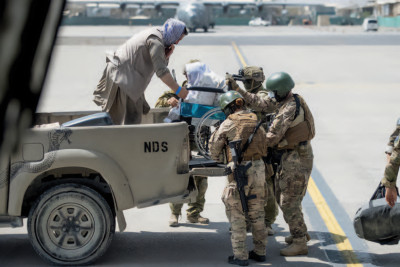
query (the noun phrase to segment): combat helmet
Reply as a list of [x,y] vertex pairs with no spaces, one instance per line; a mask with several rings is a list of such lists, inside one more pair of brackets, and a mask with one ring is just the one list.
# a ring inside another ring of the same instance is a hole
[[243,83],[247,91],[252,91],[252,90],[260,87],[264,81],[265,79],[264,73],[262,67],[252,66],[247,66],[242,69],[239,70],[239,75],[243,76],[245,80]]
[[243,98],[241,94],[235,91],[229,91],[220,96],[219,103],[221,109],[225,114],[227,116],[233,113],[232,109],[229,107],[232,107],[235,103],[237,99],[242,99],[244,105],[244,101]]
[[271,74],[268,78],[266,83],[266,87],[268,91],[270,91],[274,92],[275,96],[278,101],[285,99],[289,92],[294,88],[295,84],[293,80],[290,75],[285,72],[278,72]]

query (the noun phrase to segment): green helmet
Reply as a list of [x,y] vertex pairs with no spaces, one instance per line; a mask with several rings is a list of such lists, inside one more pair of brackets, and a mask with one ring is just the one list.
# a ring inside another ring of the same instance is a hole
[[246,89],[246,90],[250,91],[256,88],[259,88],[262,84],[262,83],[265,79],[264,73],[262,67],[252,66],[247,66],[240,70],[239,69],[239,74],[243,76],[245,80],[243,83]]
[[235,91],[229,91],[226,93],[222,94],[219,100],[220,109],[226,113],[225,110],[228,106],[236,100],[236,99],[241,98],[243,99],[242,95],[239,93]]
[[288,93],[294,88],[295,84],[290,75],[285,72],[276,72],[271,75],[267,80],[266,85],[267,90],[275,92],[275,96],[282,98],[287,96]]

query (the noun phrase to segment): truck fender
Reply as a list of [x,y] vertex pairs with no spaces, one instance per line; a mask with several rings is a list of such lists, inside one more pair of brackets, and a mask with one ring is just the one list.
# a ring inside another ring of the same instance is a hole
[[[9,215],[14,216],[20,216],[25,193],[30,185],[38,176],[47,171],[54,169],[59,169],[67,167],[80,167],[92,169],[97,172],[103,177],[110,187],[114,200],[116,212],[134,207],[134,201],[131,189],[127,178],[116,162],[111,158],[104,154],[99,152],[80,149],[65,149],[63,150],[53,151],[46,153],[42,161],[38,162],[33,162],[19,163],[19,168],[12,172],[10,179],[10,199],[8,207]],[[46,168],[37,168],[50,158],[53,159],[51,165]]]

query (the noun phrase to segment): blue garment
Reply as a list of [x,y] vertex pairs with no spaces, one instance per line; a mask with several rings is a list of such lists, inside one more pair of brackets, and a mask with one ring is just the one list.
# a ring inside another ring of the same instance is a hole
[[[192,103],[188,103],[182,102],[180,108],[181,116],[188,117],[197,118],[201,118],[204,114],[212,109],[214,109],[217,107],[211,106],[198,104]],[[221,121],[225,120],[225,115],[222,111],[220,112],[215,114],[210,117],[210,119],[217,120],[221,120]]]

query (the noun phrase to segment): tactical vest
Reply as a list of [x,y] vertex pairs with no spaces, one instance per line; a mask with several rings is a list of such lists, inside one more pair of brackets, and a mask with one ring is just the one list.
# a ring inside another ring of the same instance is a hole
[[[257,116],[253,113],[235,113],[228,116],[228,118],[232,120],[236,126],[236,134],[233,140],[242,139],[241,149],[247,141],[250,136],[254,131],[257,124]],[[266,155],[267,152],[266,137],[265,133],[260,127],[254,136],[252,141],[243,155],[243,161],[253,160],[257,160]],[[227,153],[227,158],[228,162],[232,162],[232,156],[230,152],[229,146],[226,146],[225,150]]]
[[311,112],[308,106],[302,97],[296,94],[292,94],[296,102],[296,113],[295,118],[289,127],[290,128],[286,131],[284,139],[287,141],[287,145],[279,148],[283,149],[292,149],[296,146],[301,142],[308,141],[314,138],[315,134],[315,129],[314,120]]

